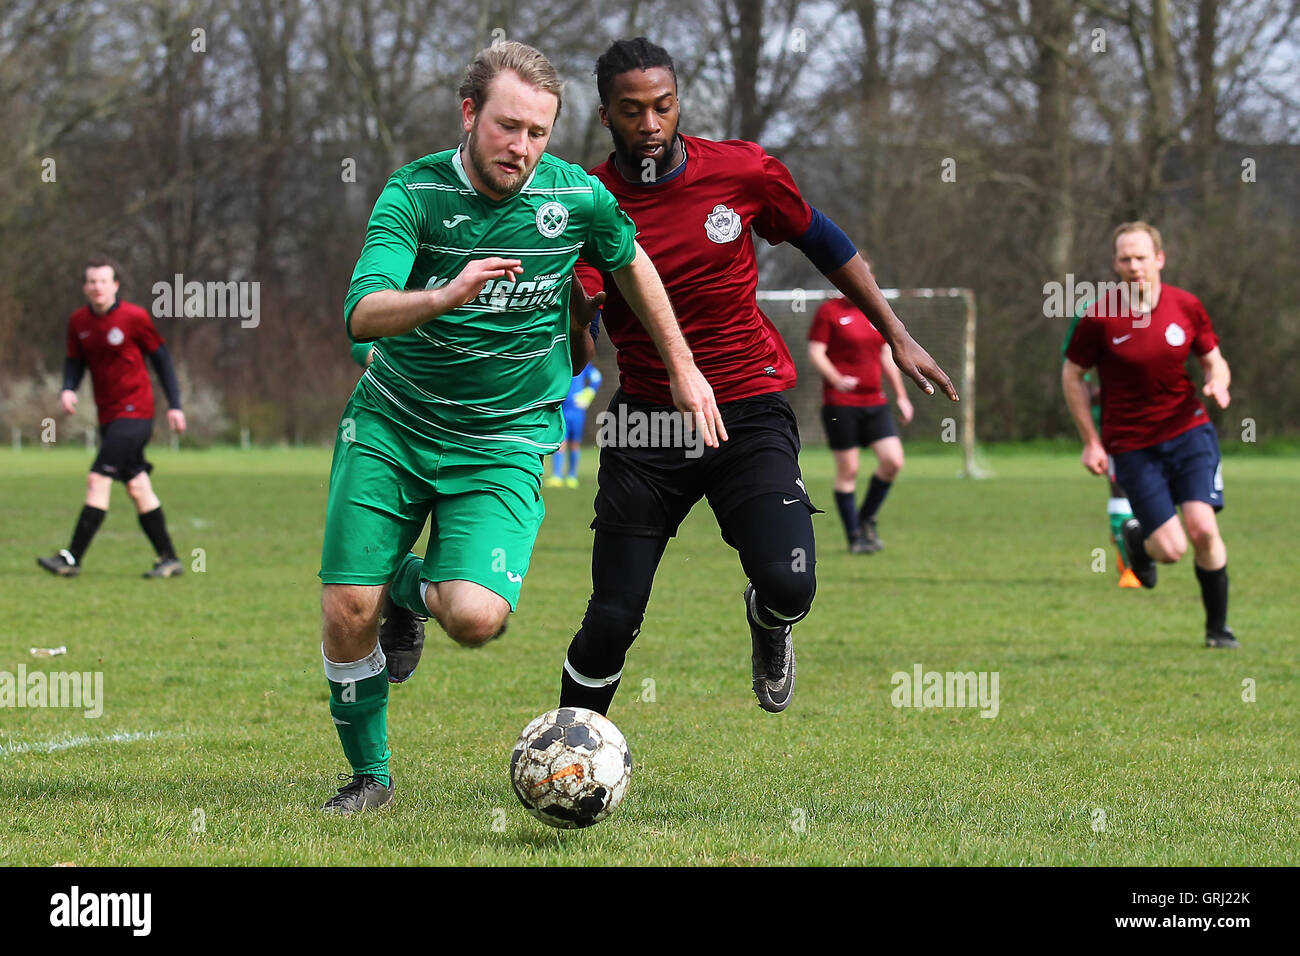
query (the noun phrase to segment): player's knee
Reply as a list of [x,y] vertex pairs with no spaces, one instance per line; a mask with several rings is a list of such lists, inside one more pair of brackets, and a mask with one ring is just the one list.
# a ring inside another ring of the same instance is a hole
[[322,593],[322,613],[326,632],[345,640],[360,635],[378,619],[378,603],[361,588],[326,586]]
[[443,625],[448,635],[459,644],[469,647],[479,647],[496,637],[503,630],[509,610],[508,606],[503,610],[484,607],[455,609],[446,615]]
[[589,604],[581,627],[570,644],[567,659],[570,667],[589,680],[605,680],[613,677],[621,671],[628,651],[639,633],[644,611],[623,606],[614,602],[593,600]]
[[896,457],[891,456],[883,457],[879,464],[878,473],[881,480],[888,482],[893,482],[901,471],[903,467],[903,458],[901,454]]
[[1174,563],[1180,560],[1186,552],[1187,546],[1186,537],[1180,536],[1157,539],[1153,548],[1149,549],[1155,551],[1154,558],[1164,563]]
[[751,582],[763,607],[793,624],[808,614],[816,591],[815,567],[805,561],[796,559],[789,562],[781,562],[769,564],[751,576]]
[[1201,552],[1210,550],[1216,543],[1219,537],[1217,528],[1212,525],[1193,525],[1188,528],[1188,535],[1195,550]]
[[129,495],[133,500],[139,500],[148,496],[151,490],[151,486],[147,474],[141,474],[127,481],[126,488]]

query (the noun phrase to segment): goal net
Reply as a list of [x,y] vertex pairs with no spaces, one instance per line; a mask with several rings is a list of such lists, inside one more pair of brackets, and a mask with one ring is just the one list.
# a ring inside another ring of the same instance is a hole
[[[938,392],[929,399],[907,382],[915,413],[912,423],[900,429],[904,439],[950,444],[960,452],[962,477],[987,477],[990,473],[976,461],[975,348],[976,320],[975,296],[971,289],[881,289],[909,331],[951,377],[962,401],[954,405]],[[801,433],[808,438],[824,436],[820,419],[821,377],[808,358],[807,333],[812,318],[824,300],[840,296],[839,291],[808,289],[758,290],[757,297],[760,306],[786,340],[796,364],[800,385],[787,395],[799,419]]]

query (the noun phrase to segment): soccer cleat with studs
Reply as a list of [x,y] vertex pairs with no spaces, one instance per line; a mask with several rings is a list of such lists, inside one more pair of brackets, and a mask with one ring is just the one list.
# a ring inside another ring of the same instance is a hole
[[1157,582],[1157,570],[1155,561],[1146,553],[1141,525],[1136,518],[1130,518],[1123,523],[1122,532],[1125,548],[1129,557],[1129,567],[1143,587],[1150,589],[1155,587]]
[[36,559],[38,565],[56,576],[71,577],[77,576],[81,569],[69,551],[64,548],[51,557],[40,557]]
[[792,641],[792,625],[773,629],[765,627],[754,618],[753,607],[754,588],[751,582],[744,592],[747,619],[751,632],[753,689],[761,708],[771,713],[779,713],[786,709],[792,697],[796,675],[796,664]]
[[142,578],[168,578],[183,574],[183,568],[178,558],[174,557],[167,557],[158,559],[151,570],[142,574]]
[[390,775],[390,783],[386,786],[379,782],[378,778],[371,774],[339,774],[338,779],[347,783],[338,789],[337,794],[325,803],[321,810],[326,814],[346,816],[368,810],[381,808],[392,801],[395,789],[395,781]]
[[407,609],[396,604],[389,595],[385,595],[378,631],[378,639],[387,662],[388,682],[394,684],[403,683],[411,677],[421,658],[425,640],[425,618],[417,615]]

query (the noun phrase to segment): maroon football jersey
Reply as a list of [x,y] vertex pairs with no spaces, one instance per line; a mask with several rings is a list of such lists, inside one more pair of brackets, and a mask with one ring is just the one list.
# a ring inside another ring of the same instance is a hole
[[67,357],[84,361],[91,375],[94,397],[101,426],[119,418],[153,419],[154,414],[153,392],[143,355],[156,351],[164,342],[145,310],[129,302],[117,301],[104,315],[96,315],[88,305],[76,310],[69,319],[67,337]]
[[1185,366],[1190,352],[1202,357],[1219,345],[1209,317],[1199,300],[1187,291],[1163,283],[1157,305],[1150,314],[1134,317],[1124,304],[1102,300],[1090,307],[1079,321],[1066,352],[1067,359],[1084,368],[1096,367],[1100,378],[1103,446],[1112,454],[1149,447],[1172,438],[1209,420]]
[[840,391],[823,379],[823,404],[832,405],[867,407],[888,404],[881,386],[882,370],[882,349],[887,342],[865,315],[844,296],[824,302],[816,313],[809,330],[808,339],[827,345],[827,357],[839,373],[858,378],[858,385],[852,391]]
[[[754,232],[773,245],[801,236],[810,227],[811,213],[786,167],[756,144],[740,141],[718,142],[683,135],[687,158],[682,173],[654,184],[629,183],[615,167],[613,156],[590,171],[607,186],[638,228],[637,239],[660,274],[695,361],[720,403],[794,387],[797,375],[788,348],[770,320],[758,308],[755,296],[758,279],[753,240]],[[667,372],[654,344],[612,280],[580,260],[576,272],[589,294],[608,293],[601,321],[616,349],[622,388],[630,395],[652,404],[672,405]]]

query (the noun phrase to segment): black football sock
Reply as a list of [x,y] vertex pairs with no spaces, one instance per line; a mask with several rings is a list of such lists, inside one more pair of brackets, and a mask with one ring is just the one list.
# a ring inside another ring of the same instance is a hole
[[855,497],[853,492],[843,492],[836,490],[834,494],[836,505],[847,535],[850,539],[859,529],[859,523],[855,508]]
[[607,715],[621,680],[616,680],[609,684],[598,687],[591,687],[578,683],[566,670],[562,674],[562,682],[560,700],[560,707],[583,707],[594,711],[603,715]]
[[141,527],[153,546],[160,559],[176,559],[171,540],[167,531],[162,507],[161,506],[149,512],[139,514],[139,520]]
[[1201,589],[1203,603],[1206,610],[1206,630],[1222,630],[1226,625],[1226,616],[1228,600],[1228,577],[1226,565],[1216,570],[1206,570],[1194,564],[1195,573]]
[[106,515],[106,511],[86,504],[80,513],[68,550],[73,556],[79,566],[82,562],[82,558]]
[[859,520],[864,523],[875,519],[876,515],[892,486],[891,482],[883,481],[873,474],[870,484],[859,513]]

